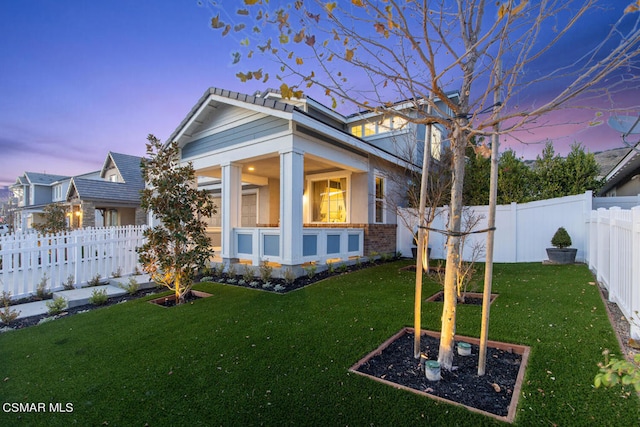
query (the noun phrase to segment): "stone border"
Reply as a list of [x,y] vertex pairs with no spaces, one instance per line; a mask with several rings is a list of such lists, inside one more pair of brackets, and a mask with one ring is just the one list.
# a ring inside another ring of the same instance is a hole
[[[439,401],[463,407],[473,412],[482,414],[507,423],[513,423],[515,418],[525,372],[530,352],[530,346],[493,341],[489,340],[487,343],[489,347],[515,353],[521,355],[522,359],[513,392],[507,416],[501,416],[472,407],[418,390],[408,387],[358,371],[361,366],[372,358],[378,355],[393,342],[406,333],[413,333],[414,329],[409,327],[405,327],[381,344],[378,348],[371,352],[361,359],[348,370],[350,372],[367,377],[395,388],[404,390]],[[461,341],[479,345],[480,340],[478,338],[456,335],[456,341]],[[440,333],[434,331],[422,330],[421,335],[428,335],[435,338],[440,338]]]

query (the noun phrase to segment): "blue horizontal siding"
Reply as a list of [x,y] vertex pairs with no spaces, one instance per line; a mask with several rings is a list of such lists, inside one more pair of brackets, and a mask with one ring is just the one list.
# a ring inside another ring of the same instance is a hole
[[230,129],[189,142],[182,148],[182,157],[186,158],[216,150],[281,132],[287,130],[289,126],[287,120],[269,116]]

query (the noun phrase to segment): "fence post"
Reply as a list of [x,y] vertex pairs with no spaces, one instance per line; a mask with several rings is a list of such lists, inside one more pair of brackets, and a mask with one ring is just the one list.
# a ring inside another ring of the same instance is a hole
[[633,339],[638,340],[640,339],[640,321],[638,318],[640,310],[640,205],[631,209],[632,213],[632,219],[631,270],[631,291],[632,295],[631,300],[631,310],[632,320],[630,323],[630,334]]

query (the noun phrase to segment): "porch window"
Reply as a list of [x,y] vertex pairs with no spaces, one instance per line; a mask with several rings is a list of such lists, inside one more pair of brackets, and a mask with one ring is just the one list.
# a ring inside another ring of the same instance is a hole
[[320,180],[311,182],[312,222],[318,222],[341,223],[347,222],[347,177],[333,178]]
[[384,203],[384,197],[385,187],[384,178],[377,176],[375,178],[375,223],[384,223],[385,216]]

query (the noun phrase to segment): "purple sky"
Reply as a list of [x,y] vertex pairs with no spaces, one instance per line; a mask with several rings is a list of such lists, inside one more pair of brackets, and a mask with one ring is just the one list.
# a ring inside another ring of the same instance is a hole
[[[234,39],[222,39],[209,28],[210,11],[198,6],[197,1],[140,1],[28,0],[30,1],[0,1],[0,186],[11,184],[25,171],[73,175],[100,169],[108,151],[143,156],[147,134],[152,133],[164,140],[169,136],[208,87],[214,86],[248,93],[267,88],[259,83],[241,83],[234,77],[238,69],[230,67],[230,45]],[[563,153],[567,145],[575,140],[584,142],[592,152],[622,146],[619,135],[604,125],[596,128],[549,129],[549,136],[559,143],[557,151]],[[513,145],[518,155],[534,159],[543,145]],[[230,7],[236,8],[239,2],[229,1]],[[277,84],[274,78],[266,86]]]

